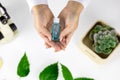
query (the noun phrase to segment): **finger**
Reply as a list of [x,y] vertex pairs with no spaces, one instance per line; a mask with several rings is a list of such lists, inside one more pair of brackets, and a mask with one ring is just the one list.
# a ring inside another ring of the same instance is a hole
[[62,42],[56,42],[56,44],[59,48],[54,51],[57,52],[62,50],[65,50],[65,47],[60,43]]
[[65,27],[65,24],[63,20],[64,19],[60,19],[60,30],[63,31]]
[[[60,31],[62,32],[63,31],[65,26],[64,25],[61,20],[60,25]],[[63,36],[62,41],[59,42],[63,45],[64,49],[63,50],[65,49],[65,45],[66,46],[64,41],[65,37],[64,38]]]
[[49,41],[51,41],[51,34],[48,29],[44,28],[43,27],[41,32],[44,36],[48,37]]
[[60,48],[60,50],[64,50],[65,49],[64,45],[60,42],[58,42],[58,44]]
[[57,44],[51,41],[48,43],[53,44],[51,46],[56,50],[60,49],[59,46],[55,45]]
[[64,37],[62,41],[62,42],[66,43],[66,38]]
[[61,42],[63,38],[70,33],[70,31],[69,27],[67,27],[61,32],[60,36],[60,40]]
[[66,39],[64,37],[60,43],[64,46],[64,50],[66,47]]
[[55,52],[57,52],[61,50],[61,47],[58,42],[55,42],[55,44],[57,48],[56,47]]
[[44,39],[44,40],[47,44],[56,49],[57,49],[57,48],[54,42],[48,40],[48,38],[42,34],[39,35]]
[[45,42],[46,49],[47,48],[51,48],[51,46],[47,43]]
[[53,19],[54,18],[52,18],[47,25],[47,28],[50,33],[52,29]]
[[72,33],[68,35],[66,39],[66,44],[67,46],[70,41],[73,34],[74,33]]
[[47,42],[49,41],[49,39],[41,33],[39,33],[40,37],[43,38],[44,41]]

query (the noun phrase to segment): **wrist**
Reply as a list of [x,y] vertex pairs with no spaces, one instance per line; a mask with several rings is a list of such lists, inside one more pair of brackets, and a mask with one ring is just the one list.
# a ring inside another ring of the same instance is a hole
[[44,4],[39,4],[41,5],[37,5],[32,8],[33,15],[34,14],[36,14],[34,15],[39,14],[40,11],[48,9],[48,5]]
[[31,11],[33,7],[37,5],[44,4],[48,5],[48,0],[26,0]]
[[69,1],[66,7],[69,9],[74,9],[72,10],[76,13],[74,14],[80,15],[80,14],[82,11],[84,7],[83,6],[81,3],[74,1]]
[[74,1],[79,3],[83,5],[84,8],[86,8],[90,1],[91,0],[68,0],[70,1]]

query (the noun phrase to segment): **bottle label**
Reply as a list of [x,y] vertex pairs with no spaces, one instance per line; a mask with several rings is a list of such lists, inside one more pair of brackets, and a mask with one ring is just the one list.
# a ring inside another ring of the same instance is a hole
[[52,36],[52,40],[55,41],[59,41],[60,31],[60,24],[58,23],[53,23],[52,26],[52,34],[51,32]]

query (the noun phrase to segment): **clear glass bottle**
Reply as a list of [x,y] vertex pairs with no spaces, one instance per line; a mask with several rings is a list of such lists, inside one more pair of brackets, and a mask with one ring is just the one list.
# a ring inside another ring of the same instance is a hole
[[52,33],[51,31],[52,37],[52,41],[56,41],[54,42],[59,41],[60,31],[60,22],[59,18],[54,18],[54,20],[52,26]]

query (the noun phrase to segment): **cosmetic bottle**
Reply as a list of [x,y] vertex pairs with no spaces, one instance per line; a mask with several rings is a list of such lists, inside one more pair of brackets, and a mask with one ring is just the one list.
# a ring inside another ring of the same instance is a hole
[[54,20],[52,26],[52,33],[51,31],[52,37],[52,41],[56,41],[55,42],[59,41],[60,31],[60,22],[59,18],[54,18]]

